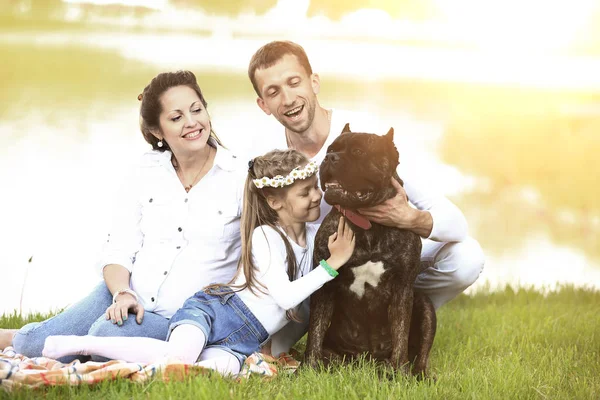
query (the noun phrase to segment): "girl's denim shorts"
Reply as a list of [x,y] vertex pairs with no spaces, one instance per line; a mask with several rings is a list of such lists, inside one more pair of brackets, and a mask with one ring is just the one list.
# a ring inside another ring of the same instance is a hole
[[234,355],[240,362],[241,367],[246,358],[253,353],[258,351],[269,339],[268,333],[260,322],[231,288],[224,286],[216,288],[210,288],[205,291],[200,291],[186,300],[183,306],[171,317],[167,341],[174,328],[182,324],[190,324],[198,327],[204,332],[206,339],[205,348],[214,347],[220,348]]

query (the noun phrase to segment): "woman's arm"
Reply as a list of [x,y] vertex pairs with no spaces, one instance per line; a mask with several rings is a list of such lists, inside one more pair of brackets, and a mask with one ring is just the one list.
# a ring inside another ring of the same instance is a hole
[[141,249],[143,241],[143,234],[140,227],[141,210],[136,189],[140,179],[134,175],[128,179],[116,198],[113,213],[113,223],[101,260],[102,274],[107,287],[112,294],[120,292],[115,298],[115,302],[106,309],[106,318],[121,326],[123,319],[127,319],[129,310],[137,314],[136,321],[141,324],[143,317],[144,311],[135,294],[121,291],[130,290],[130,278],[136,253]]
[[[109,264],[104,267],[103,272],[103,277],[105,281],[106,285],[111,293],[112,294],[120,290],[126,289],[130,287],[130,272],[124,267],[120,265],[116,264]],[[122,296],[126,296],[133,297],[130,293],[123,293],[118,296],[117,299]]]
[[122,266],[117,264],[108,264],[103,270],[103,275],[106,285],[113,297],[115,293],[120,292],[114,299],[114,303],[108,307],[105,314],[107,320],[109,319],[120,326],[127,317],[130,309],[136,315],[136,322],[141,325],[144,314],[144,308],[139,302],[136,296],[129,292],[122,291],[130,288],[130,274],[128,270]]

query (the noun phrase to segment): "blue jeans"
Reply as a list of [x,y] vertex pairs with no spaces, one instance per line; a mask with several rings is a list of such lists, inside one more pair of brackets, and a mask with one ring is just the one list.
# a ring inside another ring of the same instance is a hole
[[[82,336],[87,335],[107,337],[112,336],[147,337],[165,340],[168,332],[169,320],[157,314],[146,311],[142,323],[138,325],[133,314],[120,326],[114,324],[105,318],[105,311],[112,303],[112,295],[103,281],[86,297],[57,315],[44,321],[27,324],[20,329],[13,338],[13,346],[15,351],[28,357],[41,357],[46,337],[53,335],[73,335]],[[58,360],[65,363],[78,359],[84,362],[89,360],[89,356],[66,356]],[[105,358],[92,356],[94,361],[105,361]]]
[[236,357],[242,366],[247,357],[261,348],[269,338],[269,334],[243,301],[228,287],[220,287],[198,292],[192,297],[188,298],[182,307],[172,316],[168,335],[178,326],[184,324],[191,324],[202,330],[206,338],[205,348],[216,347],[228,352]]

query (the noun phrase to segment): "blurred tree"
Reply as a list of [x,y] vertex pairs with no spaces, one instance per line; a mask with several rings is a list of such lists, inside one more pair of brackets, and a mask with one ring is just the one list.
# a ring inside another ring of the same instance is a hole
[[259,15],[263,14],[277,4],[277,0],[230,0],[226,1],[218,0],[171,0],[170,2],[173,6],[180,7],[196,8],[203,9],[205,12],[213,14],[225,14],[231,16],[235,16],[245,12],[253,12]]
[[379,9],[387,12],[392,18],[417,20],[430,19],[436,15],[436,8],[433,0],[324,0],[316,1],[312,0],[308,12],[309,16],[320,15],[324,15],[333,19],[339,19],[344,15],[364,8]]
[[[332,19],[339,19],[346,14],[364,8],[380,9],[389,13],[392,18],[429,19],[437,13],[433,0],[315,0],[311,0],[308,12],[308,16],[324,15]],[[263,14],[277,4],[279,0],[232,0],[228,1],[210,0],[170,0],[171,4],[178,7],[185,7],[200,8],[209,13],[220,14],[226,14],[232,16],[251,11],[259,15]]]
[[55,10],[63,8],[63,0],[31,0],[27,3],[30,3],[30,6],[33,13],[42,14],[54,11]]
[[0,9],[2,10],[2,14],[27,15],[38,18],[42,18],[51,17],[64,12],[65,6],[62,0],[0,0]]

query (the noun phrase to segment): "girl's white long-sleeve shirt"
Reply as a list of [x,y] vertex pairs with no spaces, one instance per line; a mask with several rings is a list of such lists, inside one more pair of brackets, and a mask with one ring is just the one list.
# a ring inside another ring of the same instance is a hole
[[[306,247],[302,247],[288,238],[292,246],[298,267],[297,279],[291,282],[287,273],[286,251],[284,242],[279,233],[269,226],[258,227],[253,231],[252,242],[252,253],[254,264],[256,268],[255,275],[258,281],[264,285],[264,294],[257,290],[253,294],[248,288],[238,292],[239,296],[261,323],[270,335],[278,331],[290,321],[286,317],[286,310],[292,309],[296,307],[327,282],[333,279],[324,268],[318,267],[312,271],[314,240],[318,227],[307,224],[306,229]],[[241,273],[235,280],[236,285],[243,284],[247,281]]]

